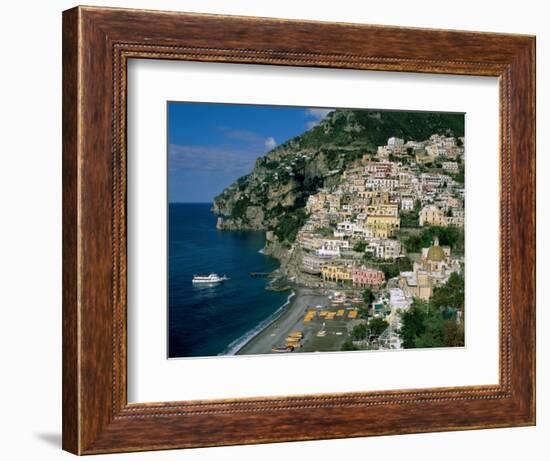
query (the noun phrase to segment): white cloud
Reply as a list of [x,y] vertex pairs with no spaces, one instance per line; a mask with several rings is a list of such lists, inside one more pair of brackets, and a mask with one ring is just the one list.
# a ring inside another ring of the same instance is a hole
[[277,143],[273,137],[268,137],[265,141],[265,147],[270,150],[275,148],[277,145]]
[[272,136],[265,138],[260,134],[252,131],[241,129],[233,129],[225,127],[219,127],[219,130],[221,130],[226,138],[239,141],[249,145],[244,147],[244,148],[262,153],[273,149],[278,145],[276,141]]
[[314,119],[306,122],[307,129],[311,129],[320,123],[325,117],[329,112],[333,111],[333,109],[319,108],[309,108],[305,110],[306,114],[306,117]]
[[318,108],[310,108],[306,110],[306,114],[310,117],[320,120],[325,117],[328,113],[332,111],[334,109]]

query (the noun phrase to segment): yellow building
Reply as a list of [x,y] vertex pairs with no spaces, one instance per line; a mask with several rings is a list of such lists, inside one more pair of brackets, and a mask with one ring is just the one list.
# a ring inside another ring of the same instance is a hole
[[372,237],[377,238],[389,238],[395,235],[395,233],[399,230],[400,226],[400,218],[395,216],[387,215],[371,215],[367,217],[366,225],[368,229],[372,231]]
[[344,283],[351,283],[352,279],[352,274],[351,270],[348,266],[332,264],[329,264],[322,267],[322,275],[323,281],[327,282]]
[[431,163],[435,160],[435,157],[430,153],[426,151],[420,151],[415,154],[415,163],[416,163],[420,165],[425,165]]
[[382,204],[370,205],[367,209],[367,213],[376,216],[391,216],[398,217],[399,213],[399,207],[397,203],[380,203]]
[[420,210],[419,217],[419,225],[423,227],[425,225],[447,227],[447,222],[443,211],[435,205],[427,205]]
[[331,210],[340,210],[341,202],[341,197],[333,194],[328,194],[326,198],[327,203],[328,202],[330,211]]
[[377,205],[388,204],[390,201],[390,197],[388,192],[386,191],[373,191],[373,194],[371,200],[372,205]]
[[373,156],[373,154],[369,153],[365,153],[365,155],[364,153],[361,160],[363,164],[372,162]]
[[406,296],[419,298],[423,300],[427,300],[432,296],[433,290],[433,284],[429,273],[425,271],[417,271],[411,272],[402,272],[400,276],[398,284],[405,294]]

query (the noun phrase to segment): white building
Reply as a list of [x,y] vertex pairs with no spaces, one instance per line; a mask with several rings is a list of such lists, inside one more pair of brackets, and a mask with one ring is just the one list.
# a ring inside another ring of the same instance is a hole
[[316,255],[320,257],[332,258],[333,257],[340,257],[340,249],[338,248],[332,249],[324,247],[322,247],[317,250],[316,251]]
[[403,146],[404,144],[404,140],[400,138],[394,137],[392,137],[388,139],[387,145],[390,147]]
[[312,255],[305,255],[302,259],[302,271],[307,273],[317,275],[321,273],[322,266],[327,261],[322,258],[317,257]]
[[349,247],[349,241],[341,239],[333,238],[326,238],[322,240],[322,248],[332,250],[339,249],[337,250],[344,249],[348,249]]
[[442,169],[450,172],[457,172],[459,171],[459,167],[457,162],[445,161],[447,162],[442,162]]
[[436,174],[422,173],[420,176],[420,181],[422,185],[436,187],[440,187],[445,184],[449,185],[452,181],[449,176],[440,174]]
[[420,141],[416,141],[410,140],[404,145],[408,148],[412,148],[414,150],[422,149],[425,147],[426,143],[427,142]]
[[410,197],[403,197],[401,200],[401,210],[404,211],[410,211],[414,210],[414,199]]
[[390,259],[394,259],[400,256],[402,248],[400,240],[388,239],[374,239],[369,242],[368,248],[375,258],[385,260]]
[[394,178],[370,178],[366,180],[365,186],[368,190],[377,191],[381,190],[386,191],[391,191],[395,189],[399,184],[399,180]]

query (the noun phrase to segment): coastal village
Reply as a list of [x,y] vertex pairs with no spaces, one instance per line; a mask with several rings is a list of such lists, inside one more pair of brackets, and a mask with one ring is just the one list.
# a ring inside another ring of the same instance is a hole
[[[325,295],[324,301],[304,307],[301,314],[283,328],[275,326],[271,335],[271,353],[286,352],[376,349],[397,349],[413,347],[463,344],[464,194],[464,138],[434,134],[425,140],[408,140],[392,137],[373,154],[366,154],[339,173],[341,178],[334,186],[322,188],[308,197],[305,207],[306,218],[289,250],[290,258],[298,264],[284,266],[285,273],[298,286],[312,293]],[[404,322],[415,323],[414,315],[427,319],[431,306],[441,318],[443,333],[415,332],[404,332]],[[447,335],[449,330],[453,330],[454,344],[447,338],[438,343],[436,336]]]
[[464,280],[465,160],[464,115],[456,113],[336,109],[328,112],[316,126],[284,142],[256,160],[252,171],[238,179],[214,198],[212,211],[217,217],[216,229],[227,231],[265,231],[263,254],[278,259],[279,268],[269,275],[267,289],[290,292],[289,305],[277,314],[277,318],[248,341],[236,354],[250,354],[402,349],[464,346]]

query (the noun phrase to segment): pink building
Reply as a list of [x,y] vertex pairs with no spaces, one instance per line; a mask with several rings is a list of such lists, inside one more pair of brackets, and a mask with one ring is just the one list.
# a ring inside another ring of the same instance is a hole
[[352,282],[355,287],[363,288],[370,287],[374,288],[378,288],[384,283],[385,279],[384,273],[380,270],[365,267],[364,265],[360,267],[352,269]]

